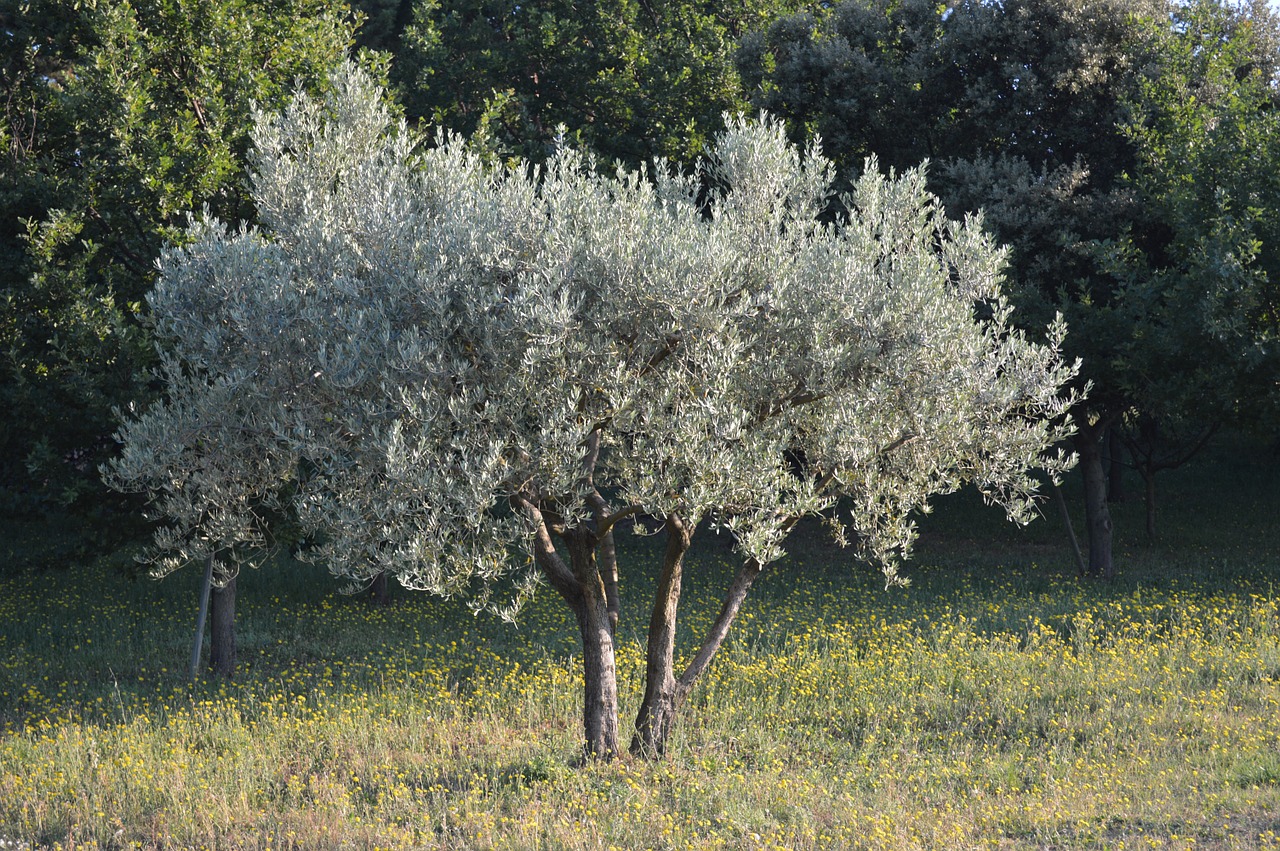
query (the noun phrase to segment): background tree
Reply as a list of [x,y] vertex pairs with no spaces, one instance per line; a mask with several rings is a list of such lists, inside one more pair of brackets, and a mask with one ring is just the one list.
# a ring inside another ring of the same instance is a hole
[[1280,113],[1277,95],[1278,28],[1275,13],[1263,3],[1238,9],[1203,0],[1181,7],[1177,25],[1161,34],[1158,73],[1145,79],[1132,103],[1133,117],[1125,129],[1138,151],[1138,165],[1125,182],[1140,200],[1141,218],[1123,235],[1104,244],[1105,255],[1139,307],[1134,319],[1136,344],[1127,351],[1129,394],[1143,401],[1139,412],[1126,418],[1122,436],[1146,485],[1148,535],[1155,536],[1156,473],[1184,464],[1223,424],[1250,425],[1264,420],[1275,405],[1280,364],[1275,348],[1280,287]]
[[69,503],[90,492],[101,498],[95,465],[110,450],[111,408],[138,397],[145,387],[152,349],[138,322],[143,296],[155,281],[154,261],[165,241],[181,238],[188,211],[204,207],[234,220],[253,218],[243,180],[251,104],[282,105],[297,79],[316,80],[346,54],[353,27],[343,6],[324,0],[147,0],[70,3],[41,0],[2,0],[0,38],[4,40],[5,168],[0,170],[0,254],[5,260],[0,276],[0,350],[4,354],[0,382],[0,477],[8,493],[26,492],[38,504]]
[[747,104],[732,59],[733,47],[741,35],[802,4],[788,0],[734,0],[722,4],[700,0],[616,0],[587,4],[556,0],[416,0],[391,77],[409,116],[474,137],[477,133],[499,154],[543,161],[553,151],[558,125],[571,127],[578,143],[591,147],[606,163],[618,158],[634,166],[660,156],[687,162],[703,150],[720,126],[723,111],[739,111]]
[[[1228,141],[1243,184],[1258,187],[1252,199],[1231,200],[1232,225],[1208,208],[1192,212],[1156,186],[1181,182],[1191,161],[1150,151],[1144,123],[1174,104],[1178,89],[1221,93],[1226,102],[1192,108],[1202,119],[1225,108],[1253,128],[1243,135],[1268,139],[1257,83],[1243,108],[1227,107],[1247,79],[1266,80],[1274,63],[1275,21],[1261,3],[1238,9],[1217,3],[1012,0],[947,4],[851,0],[822,15],[787,18],[745,40],[738,59],[745,83],[756,90],[758,103],[788,118],[795,135],[816,129],[828,139],[836,160],[851,174],[868,152],[877,152],[901,167],[931,156],[930,183],[954,214],[982,209],[991,232],[1011,246],[1011,294],[1023,323],[1040,324],[1060,310],[1073,330],[1067,351],[1083,360],[1080,378],[1093,386],[1077,417],[1076,449],[1081,459],[1089,540],[1088,572],[1109,577],[1114,571],[1102,441],[1129,417],[1172,409],[1189,416],[1183,402],[1197,396],[1227,400],[1245,374],[1264,375],[1253,366],[1258,339],[1246,326],[1225,324],[1229,301],[1191,308],[1174,291],[1213,293],[1230,290],[1241,307],[1267,289],[1264,261],[1250,245],[1280,199],[1260,200],[1274,181],[1268,159],[1244,156],[1254,148]],[[1164,143],[1202,145],[1214,121],[1185,121]],[[1176,58],[1200,53],[1248,59],[1218,70]],[[1181,226],[1185,253],[1142,264],[1169,246]],[[1217,260],[1191,266],[1201,240]],[[1206,14],[1224,23],[1215,29],[1194,23]],[[1177,387],[1183,401],[1171,400],[1168,389]],[[1219,37],[1234,41],[1235,47],[1220,48]]]
[[[323,102],[301,94],[281,116],[261,119],[255,134],[253,200],[264,230],[239,232],[205,220],[169,253],[150,303],[165,356],[166,397],[123,426],[124,453],[109,471],[113,486],[146,490],[169,521],[152,553],[161,569],[263,545],[263,507],[290,506],[319,542],[310,556],[357,580],[390,571],[409,587],[469,598],[508,617],[540,581],[550,583],[575,614],[583,644],[585,750],[606,758],[620,750],[614,642],[621,578],[610,536],[619,519],[640,514],[667,536],[648,640],[647,681],[632,749],[659,755],[687,690],[716,653],[748,590],[800,517],[823,512],[835,533],[896,578],[895,559],[912,541],[911,511],[927,508],[929,496],[974,480],[1016,519],[1026,519],[1035,485],[1028,468],[1065,469],[1066,459],[1044,455],[1066,432],[1060,388],[1074,373],[1059,360],[1060,323],[1048,331],[1055,346],[1036,346],[1012,328],[999,284],[1004,255],[974,221],[949,221],[917,172],[886,179],[872,169],[855,186],[835,224],[827,223],[830,165],[814,148],[801,157],[775,123],[734,121],[716,142],[704,177],[659,165],[651,172],[603,174],[583,154],[561,148],[542,169],[496,166],[453,137],[427,148],[391,116],[371,79],[348,64]],[[695,659],[677,679],[674,638],[684,555],[703,522],[730,530],[744,563]]]

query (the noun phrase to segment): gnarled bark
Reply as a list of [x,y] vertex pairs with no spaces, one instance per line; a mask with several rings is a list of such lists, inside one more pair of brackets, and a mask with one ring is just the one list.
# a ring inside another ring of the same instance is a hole
[[611,759],[618,754],[618,705],[613,621],[610,615],[608,597],[595,556],[598,539],[588,531],[576,530],[563,536],[569,548],[572,572],[581,591],[571,602],[583,641],[585,754],[588,758]]

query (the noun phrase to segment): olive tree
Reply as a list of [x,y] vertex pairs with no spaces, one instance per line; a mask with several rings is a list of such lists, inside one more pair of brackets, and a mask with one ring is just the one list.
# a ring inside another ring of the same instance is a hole
[[[831,169],[815,145],[802,154],[771,120],[729,119],[709,161],[686,174],[661,160],[649,171],[603,173],[582,153],[562,148],[544,167],[502,168],[445,134],[426,146],[389,116],[376,85],[350,65],[338,72],[326,101],[300,94],[281,115],[257,117],[252,192],[262,227],[236,230],[211,220],[195,223],[186,245],[166,253],[151,305],[166,363],[167,397],[122,426],[123,453],[108,473],[115,486],[146,489],[169,520],[151,555],[161,567],[246,551],[263,540],[263,508],[290,509],[318,543],[308,556],[355,580],[390,572],[408,587],[468,599],[507,618],[544,581],[572,608],[583,642],[585,750],[606,759],[620,750],[614,642],[621,574],[612,539],[619,520],[641,514],[667,536],[648,638],[647,684],[631,749],[660,755],[688,689],[713,658],[755,577],[782,555],[782,542],[801,517],[822,513],[836,536],[897,580],[896,561],[912,541],[911,511],[927,509],[929,496],[975,481],[1017,521],[1030,518],[1037,466],[1058,474],[1071,459],[1046,453],[1068,432],[1062,414],[1076,399],[1061,389],[1075,374],[1056,351],[1065,329],[1058,322],[1039,345],[1014,330],[1000,284],[1004,255],[974,220],[948,221],[918,172],[885,178],[869,168],[833,222],[827,214]],[[684,558],[699,527],[729,530],[743,564],[709,633],[685,672],[675,671],[674,638]]]

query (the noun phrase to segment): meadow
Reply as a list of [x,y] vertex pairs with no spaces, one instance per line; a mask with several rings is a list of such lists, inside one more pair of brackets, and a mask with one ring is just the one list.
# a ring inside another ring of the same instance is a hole
[[[908,587],[886,590],[878,573],[822,540],[817,527],[797,530],[785,561],[761,578],[735,631],[681,717],[668,760],[579,765],[580,701],[575,629],[564,606],[545,588],[513,628],[450,602],[398,590],[390,608],[348,595],[322,570],[285,561],[242,576],[239,595],[240,667],[233,681],[185,681],[198,581],[194,568],[161,582],[130,577],[124,550],[37,569],[21,562],[47,531],[30,522],[12,534],[0,575],[0,848],[747,848],[1280,848],[1280,535],[1280,460],[1266,450],[1230,448],[1162,479],[1161,538],[1145,544],[1140,501],[1116,505],[1120,579],[1108,585],[1077,581],[1055,507],[1027,530],[1015,530],[971,495],[948,497],[925,519]],[[629,727],[641,690],[643,627],[657,541],[623,536],[624,612],[618,635],[624,725]],[[735,566],[728,545],[708,535],[695,543],[683,605],[686,650],[715,613],[719,593]]]

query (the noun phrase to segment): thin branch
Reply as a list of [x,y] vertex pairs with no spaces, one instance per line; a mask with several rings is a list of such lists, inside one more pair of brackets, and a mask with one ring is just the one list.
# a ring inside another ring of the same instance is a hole
[[705,671],[721,646],[744,601],[751,586],[763,568],[762,564],[754,558],[747,561],[739,570],[726,593],[720,612],[699,649],[679,679],[676,687],[675,702],[677,707],[681,704],[696,681]]
[[755,420],[754,425],[760,425],[771,418],[791,409],[822,400],[831,396],[829,391],[810,391],[801,380],[794,389],[781,398],[760,406]]
[[1057,481],[1050,481],[1065,526],[1072,549],[1079,578],[1087,575],[1087,569],[1079,542],[1075,533],[1068,506],[1061,488]]
[[893,451],[917,440],[919,436],[914,434],[906,434],[896,440],[880,450],[877,454],[882,455]]
[[1164,461],[1157,469],[1172,469],[1183,465],[1202,450],[1211,438],[1216,434],[1220,427],[1220,423],[1216,423],[1206,428],[1194,445],[1190,447],[1180,455],[1176,455]]

